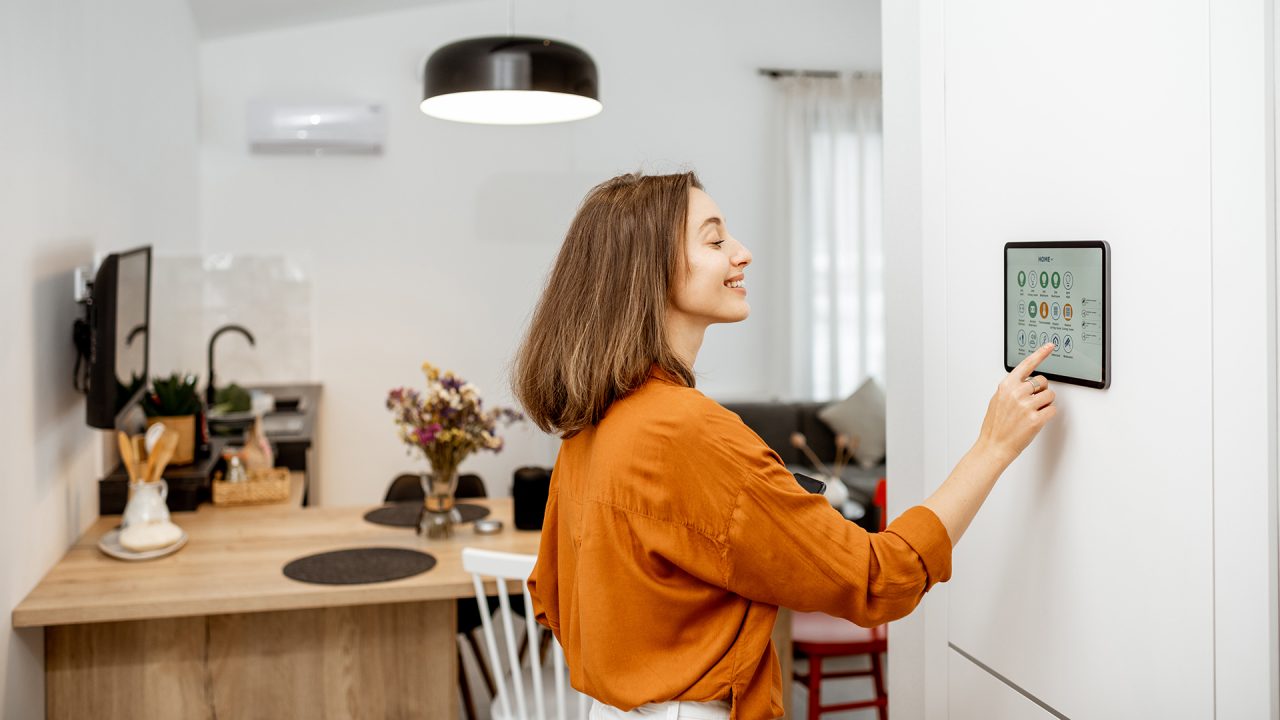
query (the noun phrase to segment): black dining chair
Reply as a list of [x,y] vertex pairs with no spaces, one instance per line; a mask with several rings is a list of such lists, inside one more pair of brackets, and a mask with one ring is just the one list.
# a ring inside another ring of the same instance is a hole
[[[465,637],[471,647],[480,669],[487,689],[492,698],[495,693],[495,687],[491,672],[473,632],[482,626],[482,622],[477,604],[471,597],[456,600],[457,632]],[[395,478],[388,489],[384,501],[389,503],[414,501],[420,502],[425,498],[419,474],[401,474]],[[461,474],[454,494],[456,499],[487,498],[487,490],[481,477],[474,474]],[[473,700],[465,673],[461,645],[458,645],[458,681],[467,717],[474,720],[476,716]],[[509,598],[512,611],[522,616],[525,611],[523,595],[513,595]],[[491,613],[496,611],[499,605],[498,596],[489,596],[488,601]],[[522,644],[521,657],[524,650]]]
[[[421,502],[424,498],[424,493],[421,485],[420,474],[401,474],[394,479],[387,491],[384,502],[388,503],[414,501]],[[455,492],[455,497],[459,499],[474,498],[487,498],[487,493],[483,480],[476,474],[461,474],[459,478],[458,485]]]

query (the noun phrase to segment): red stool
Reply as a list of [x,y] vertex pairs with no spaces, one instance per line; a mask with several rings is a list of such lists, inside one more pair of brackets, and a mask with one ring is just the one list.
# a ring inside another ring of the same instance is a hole
[[[797,659],[806,658],[808,662],[808,673],[793,672],[794,681],[807,685],[808,691],[807,720],[818,720],[823,713],[874,707],[878,709],[879,720],[888,720],[887,695],[884,682],[881,654],[887,652],[887,625],[867,629],[845,620],[818,613],[792,613],[793,656]],[[872,676],[876,695],[875,699],[828,705],[821,705],[821,683],[823,679]],[[823,673],[822,666],[824,658],[852,656],[869,655],[871,664],[871,669]],[[873,501],[880,514],[879,525],[882,531],[885,526],[885,478],[880,478]]]

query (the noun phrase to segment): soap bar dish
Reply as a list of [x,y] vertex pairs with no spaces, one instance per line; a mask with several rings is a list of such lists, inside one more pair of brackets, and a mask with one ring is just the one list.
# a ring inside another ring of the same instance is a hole
[[168,546],[151,550],[136,552],[121,546],[119,538],[122,528],[117,527],[110,530],[101,537],[98,542],[98,547],[104,554],[117,559],[129,561],[137,561],[153,559],[163,557],[173,553],[180,549],[187,543],[188,537],[184,530],[178,540]]

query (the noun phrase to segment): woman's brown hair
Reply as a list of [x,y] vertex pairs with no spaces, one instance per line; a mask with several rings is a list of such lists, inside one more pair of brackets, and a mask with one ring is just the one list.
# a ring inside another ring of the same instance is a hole
[[601,420],[610,405],[642,385],[654,364],[691,387],[696,383],[691,369],[674,352],[664,331],[671,286],[684,271],[686,218],[690,190],[703,187],[693,172],[649,177],[636,173],[619,176],[598,185],[587,194],[571,224],[514,363],[512,391],[529,416],[542,430],[569,437]]

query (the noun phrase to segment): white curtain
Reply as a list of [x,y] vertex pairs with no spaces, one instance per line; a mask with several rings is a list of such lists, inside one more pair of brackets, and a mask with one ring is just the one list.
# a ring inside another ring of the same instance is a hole
[[847,396],[869,375],[884,384],[885,345],[881,206],[882,170],[881,75],[860,73],[836,78],[784,77],[777,80],[782,99],[785,226],[790,253],[791,393],[794,397],[826,400]]

